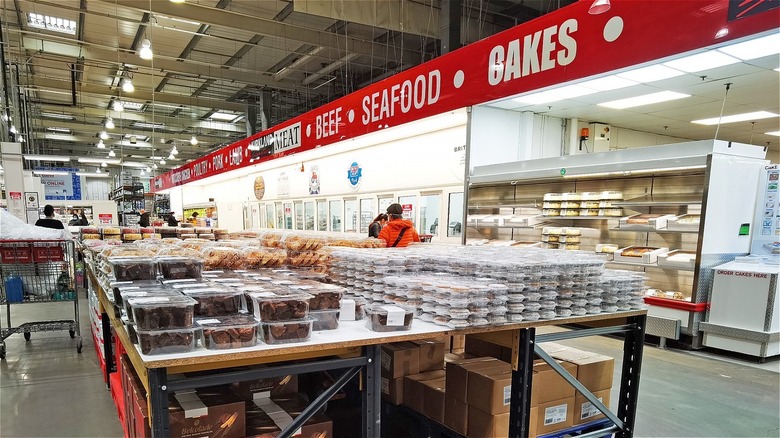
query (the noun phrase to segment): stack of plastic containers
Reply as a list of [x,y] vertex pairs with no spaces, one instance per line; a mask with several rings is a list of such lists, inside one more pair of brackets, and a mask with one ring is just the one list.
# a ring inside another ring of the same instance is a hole
[[290,291],[286,286],[273,285],[269,282],[268,290],[247,293],[248,309],[259,322],[261,339],[268,344],[282,344],[307,341],[310,337],[314,321],[309,316],[311,295],[301,292]]
[[194,320],[194,310],[197,303],[194,299],[176,293],[169,295],[138,297],[125,299],[132,313],[136,328],[139,345],[142,353],[147,355],[173,353],[182,353],[194,350],[197,344],[198,330]]

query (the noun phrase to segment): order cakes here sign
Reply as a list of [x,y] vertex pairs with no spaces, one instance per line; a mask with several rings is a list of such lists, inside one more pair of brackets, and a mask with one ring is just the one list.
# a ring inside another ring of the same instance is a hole
[[[459,49],[376,83],[250,137],[241,140],[155,178],[153,187],[157,190],[166,189],[279,157],[304,151],[453,110],[627,67],[777,28],[776,11],[770,10],[729,21],[729,0],[614,1],[608,13],[588,15],[589,2],[579,2]],[[651,32],[662,25],[664,32]],[[695,23],[696,32],[691,32],[691,23]],[[718,30],[728,27],[726,35]]]

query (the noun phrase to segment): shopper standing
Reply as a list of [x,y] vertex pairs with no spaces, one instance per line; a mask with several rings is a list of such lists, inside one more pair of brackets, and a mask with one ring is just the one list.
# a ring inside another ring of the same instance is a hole
[[388,215],[384,213],[380,213],[372,222],[369,226],[369,229],[368,233],[369,237],[378,238],[381,231],[386,224],[388,219]]
[[415,229],[412,222],[402,218],[403,210],[401,204],[395,203],[389,206],[387,210],[389,221],[379,234],[379,238],[386,241],[386,247],[405,247],[414,242],[420,242],[419,236]]
[[179,225],[179,221],[176,219],[175,214],[172,210],[169,214],[167,221],[168,226],[176,227]]
[[150,213],[145,211],[145,209],[141,209],[140,211],[139,226],[144,227],[149,227],[150,225]]
[[36,221],[35,226],[38,226],[53,229],[64,229],[64,226],[62,222],[54,218],[54,209],[52,205],[47,204],[44,208],[44,212],[45,218]]
[[190,219],[189,218],[189,222],[193,224],[193,225],[197,225],[199,213],[196,211],[194,212],[193,212]]

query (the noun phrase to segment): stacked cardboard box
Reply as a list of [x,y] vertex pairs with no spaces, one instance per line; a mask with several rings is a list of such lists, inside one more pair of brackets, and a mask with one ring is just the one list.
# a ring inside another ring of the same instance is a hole
[[404,377],[432,371],[441,371],[444,366],[445,345],[444,341],[435,340],[433,341],[423,341],[405,342],[383,345],[381,353],[381,386],[383,399],[393,404],[398,405],[404,402]]
[[[309,405],[300,394],[288,394],[274,397],[259,397],[247,402],[246,421],[246,436],[253,438],[274,438],[298,416]],[[324,414],[318,413],[309,418],[294,436],[333,438],[333,423]]]

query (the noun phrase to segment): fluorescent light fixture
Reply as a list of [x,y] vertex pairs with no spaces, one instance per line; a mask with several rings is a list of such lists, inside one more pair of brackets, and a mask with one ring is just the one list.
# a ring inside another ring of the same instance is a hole
[[109,137],[106,131],[104,130],[99,133],[99,136],[101,140],[107,140]]
[[683,166],[677,167],[659,168],[635,170],[616,171],[608,172],[599,172],[580,174],[568,173],[562,177],[566,179],[572,178],[595,177],[624,176],[671,171],[696,170],[705,168],[707,165],[694,165],[690,166]]
[[77,27],[76,22],[72,20],[49,16],[30,12],[27,17],[28,19],[28,25],[32,27],[42,29],[75,35]]
[[663,102],[689,97],[691,95],[669,91],[663,91],[661,92],[653,93],[640,96],[616,100],[598,104],[599,106],[616,109],[625,109],[640,106]]
[[71,160],[71,158],[66,156],[46,155],[33,155],[25,154],[23,159],[33,161],[33,160],[44,161],[48,161],[67,162]]
[[127,110],[140,111],[144,109],[145,103],[131,102],[127,101],[123,102],[124,109]]
[[59,175],[68,175],[69,173],[65,171],[42,170],[33,170],[33,174],[36,175],[52,175],[50,176]]
[[764,134],[769,135],[776,136],[780,137],[780,131],[770,131],[772,132],[767,132]]
[[122,163],[123,166],[128,167],[140,168],[144,168],[148,167],[147,164],[146,164],[139,162],[130,161],[126,161]]
[[159,123],[139,122],[135,122],[130,126],[138,128],[155,129],[163,129],[165,128],[165,124]]
[[238,114],[222,112],[215,112],[208,117],[211,119],[225,121],[231,121],[235,119],[240,115]]
[[111,149],[108,154],[108,157],[116,157],[116,155],[113,149]]
[[105,128],[108,129],[114,129],[115,127],[115,125],[112,118],[110,117],[108,117],[105,122]]
[[135,89],[131,79],[127,78],[126,78],[122,80],[122,90],[127,93],[133,93]]
[[185,3],[185,0],[169,0],[173,3],[178,3],[176,4]]
[[196,146],[198,144],[198,140],[196,136],[194,134],[190,140],[190,144],[193,146]]
[[658,64],[629,71],[617,74],[618,77],[641,83],[649,83],[683,75],[684,72],[677,70]]
[[586,95],[595,94],[597,90],[590,88],[586,88],[579,85],[571,85],[544,91],[512,99],[514,101],[527,104],[545,104]]
[[149,140],[149,136],[139,136],[135,134],[126,134],[122,137],[125,139],[130,140],[131,143],[135,142],[136,143],[140,141],[141,142],[145,142]]
[[76,175],[81,176],[88,177],[103,178],[107,178],[111,176],[107,173],[102,173],[98,167],[96,173],[86,172],[76,172]]
[[124,107],[123,103],[120,100],[116,99],[118,100],[114,100],[112,105],[112,109],[117,112],[121,112],[124,111]]
[[663,63],[663,65],[671,68],[689,73],[693,73],[741,62],[736,58],[714,50],[704,52],[688,56]]
[[104,149],[105,147],[105,145],[102,139],[101,139],[96,145],[98,149]]
[[141,48],[139,51],[139,57],[142,59],[147,60],[151,60],[153,57],[153,53],[150,40],[146,39],[144,39],[141,43]]
[[118,159],[91,158],[89,157],[81,157],[77,159],[79,163],[84,163],[99,164],[104,163],[117,165],[120,164],[120,160]]
[[780,117],[778,114],[765,111],[757,111],[759,112],[754,112],[724,116],[720,118],[717,117],[713,118],[703,119],[691,121],[691,123],[706,125],[714,125],[747,121],[751,121],[776,117]]
[[780,53],[780,33],[776,32],[770,35],[748,41],[742,42],[719,48],[718,50],[734,57],[744,60],[750,60]]
[[640,84],[637,82],[619,77],[615,75],[604,77],[580,83],[577,85],[599,91],[608,91],[627,87]]
[[70,134],[72,131],[70,129],[61,127],[47,127],[46,130],[52,132],[63,133]]
[[56,119],[61,120],[73,120],[76,118],[75,117],[67,114],[45,112],[41,113],[41,115],[44,118]]

